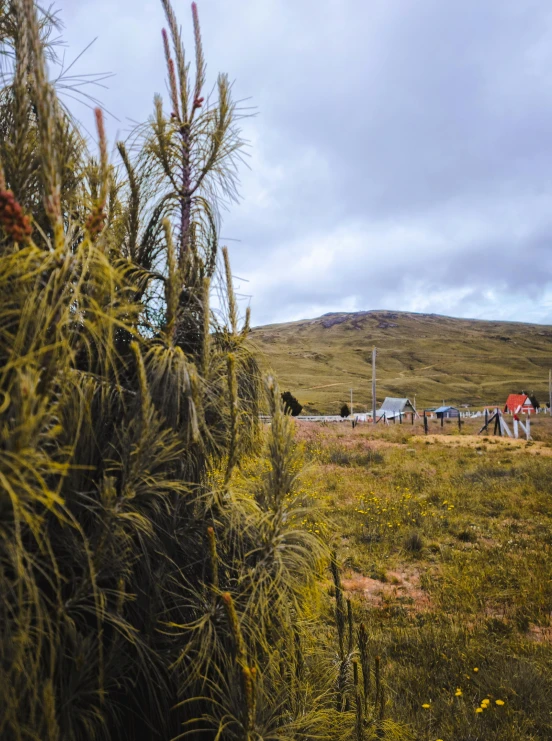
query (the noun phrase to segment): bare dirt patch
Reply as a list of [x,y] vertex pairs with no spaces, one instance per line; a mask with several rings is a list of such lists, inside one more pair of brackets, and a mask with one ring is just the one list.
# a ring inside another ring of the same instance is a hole
[[528,637],[532,640],[539,643],[552,643],[552,626],[546,626],[530,625],[528,632]]
[[346,591],[366,599],[370,604],[376,607],[387,607],[393,604],[399,604],[410,611],[417,612],[427,611],[432,607],[428,594],[420,586],[420,571],[414,568],[386,572],[386,582],[359,574],[358,572],[348,572],[342,580],[343,586]]

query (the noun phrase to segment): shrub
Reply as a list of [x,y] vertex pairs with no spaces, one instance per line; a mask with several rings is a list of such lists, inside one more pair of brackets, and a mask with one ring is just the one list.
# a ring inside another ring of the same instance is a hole
[[297,399],[288,391],[281,393],[282,401],[285,413],[294,416],[298,416],[301,412],[303,407]]
[[375,464],[379,464],[384,462],[384,457],[380,452],[369,449],[353,449],[338,445],[332,445],[327,447],[327,461],[332,464],[340,466],[351,466],[368,467]]
[[407,535],[404,542],[404,548],[408,551],[412,553],[419,554],[423,550],[424,544],[423,538],[419,532],[414,531]]
[[328,452],[328,462],[335,465],[342,466],[350,466],[355,457],[355,453],[349,449],[341,446],[332,446]]
[[497,617],[491,617],[486,620],[485,624],[485,628],[487,632],[498,637],[504,637],[510,635],[513,629],[511,624],[505,620]]
[[477,540],[477,535],[474,530],[469,528],[466,528],[458,532],[457,537],[460,541],[468,543],[475,543]]
[[341,407],[340,412],[340,416],[343,418],[350,416],[351,412],[349,407],[348,404],[344,403]]
[[[110,165],[101,111],[96,111],[100,155],[93,157],[47,81],[44,44],[54,20],[38,12],[31,0],[11,0],[0,5],[1,50],[15,57],[15,73],[0,95],[0,472],[2,487],[0,542],[0,733],[2,739],[164,741],[176,737],[235,739],[352,737],[353,714],[344,711],[354,701],[350,649],[336,668],[334,644],[322,637],[312,605],[317,576],[327,556],[320,538],[303,527],[306,500],[297,483],[301,463],[276,385],[269,379],[264,388],[255,359],[245,345],[250,317],[239,320],[227,251],[219,255],[216,193],[233,197],[235,168],[243,145],[227,78],[220,75],[210,103],[204,100],[205,69],[197,10],[193,4],[196,72],[192,81],[170,1],[163,0],[169,30],[163,34],[169,81],[169,113],[156,96],[154,118],[135,132],[130,147],[118,144],[122,167]],[[273,419],[263,448],[258,420],[264,395]],[[225,320],[209,308],[213,290],[224,298]]]

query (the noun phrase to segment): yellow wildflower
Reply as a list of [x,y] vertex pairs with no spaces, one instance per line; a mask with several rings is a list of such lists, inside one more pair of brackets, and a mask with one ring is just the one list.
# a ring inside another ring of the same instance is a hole
[[477,707],[479,708],[476,708],[475,712],[477,713],[481,713],[483,712],[483,708],[481,707]]
[[422,703],[422,708],[427,709],[431,708],[429,703],[424,703],[423,705]]
[[462,696],[462,690],[459,688],[457,688],[455,694],[456,697],[458,697]]
[[498,705],[500,706],[504,705],[504,701],[499,699],[498,698],[495,702],[497,706]]
[[477,673],[479,671],[478,667],[474,667],[473,670],[473,671]]

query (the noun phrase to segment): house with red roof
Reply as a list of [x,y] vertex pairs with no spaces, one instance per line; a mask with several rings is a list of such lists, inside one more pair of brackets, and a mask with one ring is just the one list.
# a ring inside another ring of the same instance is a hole
[[530,414],[536,411],[535,407],[529,396],[525,394],[510,394],[508,397],[503,411],[512,414]]

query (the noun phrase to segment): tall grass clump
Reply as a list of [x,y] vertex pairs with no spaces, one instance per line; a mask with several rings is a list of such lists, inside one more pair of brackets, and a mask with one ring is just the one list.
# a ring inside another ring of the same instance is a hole
[[[317,580],[327,556],[319,537],[303,527],[305,508],[297,483],[300,460],[275,382],[262,380],[255,359],[245,345],[250,317],[239,319],[228,254],[218,243],[219,205],[236,197],[236,170],[244,147],[227,77],[221,74],[211,97],[204,95],[205,68],[197,10],[192,3],[195,65],[186,60],[180,31],[169,0],[162,0],[168,25],[162,36],[168,73],[169,105],[156,96],[153,118],[117,149],[121,160],[110,163],[102,113],[96,109],[98,154],[92,156],[82,134],[59,100],[47,73],[48,36],[54,20],[27,0],[0,3],[0,50],[7,61],[0,102],[0,737],[5,741],[166,740],[173,738],[242,739],[328,739],[353,737],[358,682],[347,675],[352,664],[342,647],[336,659],[333,633],[320,629],[321,595]],[[265,440],[258,426],[259,409],[268,403],[273,421]],[[258,475],[241,472],[243,461],[259,460]],[[214,290],[222,297],[223,311],[215,313],[209,305]],[[355,737],[367,736],[360,713]]]

